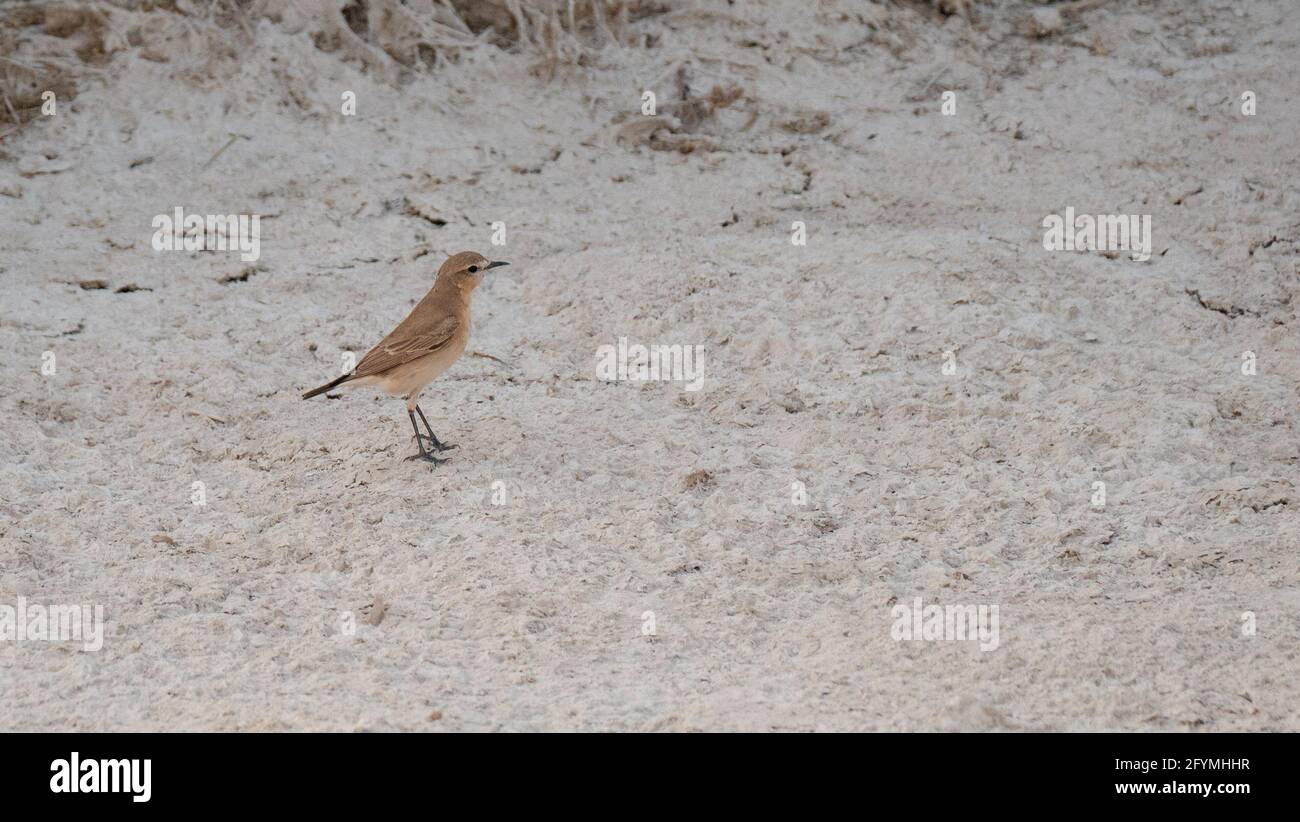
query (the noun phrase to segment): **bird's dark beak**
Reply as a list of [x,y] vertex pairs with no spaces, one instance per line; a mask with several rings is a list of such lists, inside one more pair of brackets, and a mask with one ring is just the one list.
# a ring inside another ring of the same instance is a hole
[[486,271],[495,268],[509,265],[509,262],[499,261],[488,262],[488,264],[483,270]]

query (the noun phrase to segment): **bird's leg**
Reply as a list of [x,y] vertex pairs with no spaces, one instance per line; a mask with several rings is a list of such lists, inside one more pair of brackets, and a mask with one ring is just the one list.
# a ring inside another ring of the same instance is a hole
[[408,413],[415,435],[420,453],[407,457],[407,461],[414,459],[422,459],[436,465],[446,461],[438,459],[426,450],[423,440],[424,436],[420,431],[415,421],[415,416],[413,412],[408,409]]
[[[421,432],[412,415],[412,411],[419,411],[413,397],[409,397],[407,403],[408,417],[410,417],[417,441],[423,445],[424,441],[427,440],[432,443],[432,448],[439,448],[441,451],[440,444],[430,430],[428,435]],[[425,420],[425,428],[429,428],[427,420]],[[424,419],[423,413],[419,412],[421,419]]]
[[428,432],[428,437],[431,441],[435,449],[440,452],[456,448],[457,446],[453,444],[446,444],[439,441],[432,431],[422,411],[417,404],[414,409],[419,415],[420,419],[424,422],[425,428]]

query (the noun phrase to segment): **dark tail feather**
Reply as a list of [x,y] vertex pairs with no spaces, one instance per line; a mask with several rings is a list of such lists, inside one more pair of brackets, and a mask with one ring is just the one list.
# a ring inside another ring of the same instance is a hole
[[321,386],[307,392],[302,395],[303,400],[309,399],[332,389],[351,378],[353,374],[349,373],[341,376],[334,380]]

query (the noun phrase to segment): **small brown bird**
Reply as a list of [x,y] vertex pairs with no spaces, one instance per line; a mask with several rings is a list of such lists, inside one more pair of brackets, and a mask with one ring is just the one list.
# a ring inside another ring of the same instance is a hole
[[[509,264],[501,261],[493,262],[474,252],[461,252],[450,257],[439,269],[433,287],[398,326],[366,354],[351,372],[303,394],[303,399],[308,399],[341,385],[376,386],[390,395],[406,397],[408,413],[420,452],[407,459],[420,458],[436,464],[443,462],[433,456],[432,450],[445,451],[457,446],[440,442],[434,434],[417,402],[422,390],[456,361],[465,349],[470,329],[470,297],[488,270]],[[427,436],[421,432],[415,420],[416,413],[424,424]],[[430,448],[424,446],[427,438]]]

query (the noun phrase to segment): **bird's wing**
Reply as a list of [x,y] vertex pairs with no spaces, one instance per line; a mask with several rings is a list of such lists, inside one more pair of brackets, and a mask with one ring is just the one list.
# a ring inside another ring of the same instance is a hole
[[367,353],[351,375],[354,379],[382,373],[409,361],[438,352],[447,346],[461,324],[455,316],[447,316],[436,322],[429,330],[414,334],[397,329]]

